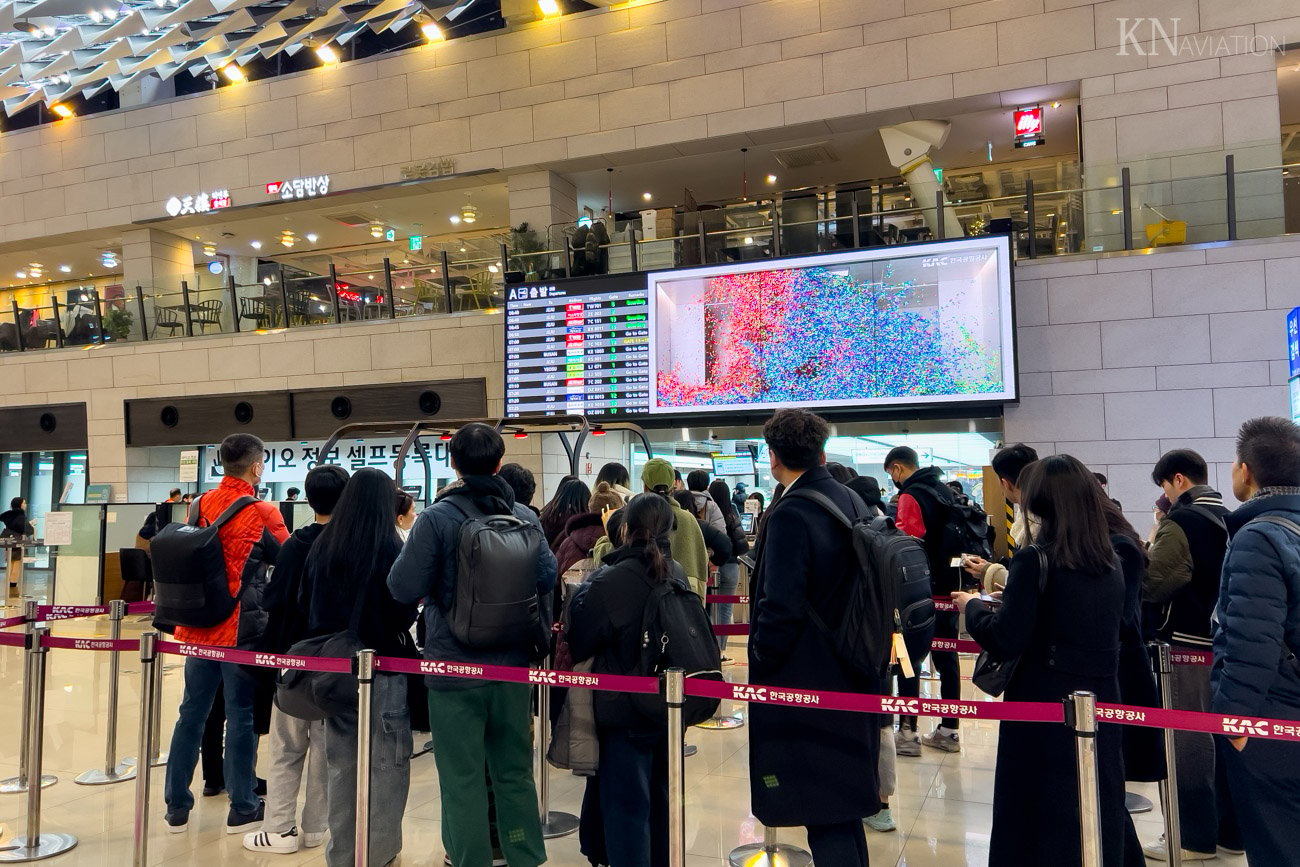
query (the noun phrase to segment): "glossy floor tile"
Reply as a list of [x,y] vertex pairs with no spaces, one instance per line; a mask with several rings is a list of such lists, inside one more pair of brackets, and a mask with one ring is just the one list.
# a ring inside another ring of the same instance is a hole
[[[131,862],[135,783],[93,787],[75,785],[72,780],[83,771],[104,765],[110,659],[106,654],[57,650],[48,653],[44,755],[45,772],[59,776],[59,783],[43,791],[43,828],[78,835],[79,846],[47,863],[80,867],[120,867]],[[926,748],[921,757],[897,759],[898,790],[890,804],[899,830],[889,833],[867,832],[872,864],[917,867],[982,867],[987,864],[997,726],[991,723],[965,723],[962,728],[963,752],[951,755]],[[686,738],[700,750],[686,765],[686,867],[722,867],[735,847],[761,841],[764,831],[749,813],[747,728],[719,731],[692,729]],[[148,862],[152,865],[258,865],[282,867],[325,864],[322,848],[291,855],[257,855],[242,849],[240,836],[225,835],[226,798],[199,798],[187,833],[169,834],[162,821],[162,769],[154,769]],[[441,800],[432,755],[414,758],[403,840],[402,867],[433,867],[442,863]],[[17,773],[21,707],[22,655],[16,648],[0,648],[0,778]],[[137,754],[139,663],[129,653],[121,656],[118,756]],[[584,781],[558,771],[550,771],[551,810],[579,813]],[[162,743],[165,750],[182,687],[179,661],[170,658],[165,666]],[[5,840],[24,832],[25,796],[0,794],[0,816]],[[559,867],[587,867],[574,836],[547,841],[550,863]],[[107,624],[96,619],[57,623],[56,635],[106,636]],[[1145,842],[1161,834],[1159,808],[1137,819],[1138,833]],[[740,663],[726,668],[728,679],[743,681],[747,676],[742,643],[733,644]],[[803,829],[781,829],[781,842],[807,847]],[[128,636],[147,628],[141,617],[127,622]],[[1220,858],[1216,863],[1231,867],[1244,867],[1244,858]],[[1132,787],[1159,803],[1155,785]],[[428,738],[417,735],[416,749]]]

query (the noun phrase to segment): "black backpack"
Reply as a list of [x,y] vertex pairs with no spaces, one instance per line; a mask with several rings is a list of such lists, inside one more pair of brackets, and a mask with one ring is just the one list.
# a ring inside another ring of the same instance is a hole
[[841,620],[831,629],[809,605],[809,616],[816,626],[828,635],[842,660],[861,673],[881,675],[890,665],[894,633],[901,633],[905,639],[928,633],[933,624],[935,611],[931,593],[929,561],[924,549],[916,539],[897,529],[893,520],[887,517],[849,517],[829,498],[818,491],[797,489],[786,494],[785,498],[794,497],[814,502],[850,531],[857,568],[853,575]]
[[538,566],[542,551],[548,548],[543,532],[539,527],[512,514],[486,515],[466,497],[455,497],[447,500],[466,517],[459,531],[458,564],[455,594],[447,619],[451,632],[458,642],[467,648],[482,649],[527,646],[535,653],[544,652],[548,629],[542,624],[540,599],[537,592]]
[[235,610],[249,582],[242,582],[239,594],[230,595],[224,553],[219,534],[220,529],[237,514],[257,502],[253,497],[243,496],[232,503],[212,524],[202,528],[198,499],[193,503],[187,523],[171,523],[162,528],[149,544],[154,576],[155,622],[161,625],[209,628],[225,622]]
[[973,554],[985,559],[992,557],[989,542],[991,535],[988,515],[977,504],[955,502],[948,505],[949,512],[943,531],[944,555],[948,557],[959,557],[964,554]]
[[[676,566],[672,577],[652,587],[643,616],[640,653],[634,675],[657,676],[671,668],[682,668],[688,678],[722,681],[720,649],[700,599],[689,587],[680,568]],[[684,725],[691,726],[706,721],[716,714],[720,699],[687,695],[683,709]],[[649,722],[660,724],[666,719],[662,695],[657,694],[630,694],[628,698],[635,711]]]

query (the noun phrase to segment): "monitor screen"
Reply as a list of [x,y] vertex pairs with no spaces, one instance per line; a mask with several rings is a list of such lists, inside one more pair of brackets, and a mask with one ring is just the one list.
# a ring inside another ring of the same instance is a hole
[[916,246],[889,247],[784,260],[742,263],[648,274],[650,297],[650,414],[674,414],[773,409],[793,405],[809,408],[1006,401],[1016,399],[1010,246],[1006,236],[988,236]]
[[749,512],[745,512],[739,516],[740,522],[740,526],[743,532],[747,534],[752,534],[754,525],[755,515]]
[[714,476],[750,476],[755,474],[755,462],[753,456],[749,454],[739,455],[720,455],[714,454],[712,458]]
[[547,284],[527,284],[509,287],[506,302],[506,411],[510,416],[583,414],[589,416],[644,415],[649,405],[649,337],[646,278],[643,274],[573,279]]
[[994,403],[1017,399],[1010,244],[1007,236],[986,236],[950,241],[641,274],[613,275],[510,286],[505,304],[505,386],[507,413],[512,416],[586,415],[593,418],[648,418],[767,410],[794,405],[813,409]]

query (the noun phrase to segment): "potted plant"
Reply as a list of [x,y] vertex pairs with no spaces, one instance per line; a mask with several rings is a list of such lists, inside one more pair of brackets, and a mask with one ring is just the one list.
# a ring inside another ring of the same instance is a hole
[[546,267],[548,257],[544,254],[545,247],[536,230],[531,229],[527,222],[523,222],[517,227],[512,228],[509,253],[518,270],[524,271],[528,281],[540,280],[540,271]]
[[125,341],[129,339],[134,321],[133,314],[124,308],[110,307],[103,318],[104,328],[111,339],[117,341]]

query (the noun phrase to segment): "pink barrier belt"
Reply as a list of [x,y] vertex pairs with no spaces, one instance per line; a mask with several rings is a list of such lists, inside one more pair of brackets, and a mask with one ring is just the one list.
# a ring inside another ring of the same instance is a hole
[[139,649],[140,643],[138,639],[122,639],[78,638],[58,636],[47,636],[42,642],[42,646],[52,648],[99,651],[135,651]]
[[25,615],[18,615],[18,616],[0,619],[0,629],[7,628],[20,625],[24,625],[27,621]]
[[111,606],[105,605],[50,605],[50,606],[37,606],[37,619],[41,621],[53,621],[85,617],[108,614]]
[[597,690],[654,694],[660,690],[659,680],[655,677],[588,673],[457,662],[376,657],[375,670],[399,673],[455,677],[459,678],[583,688]]
[[127,614],[150,614],[155,612],[157,606],[151,601],[141,601],[127,604]]
[[26,633],[16,632],[0,632],[0,646],[26,647],[27,642],[27,637]]
[[705,597],[705,603],[735,604],[746,605],[750,604],[751,597],[746,595],[716,595],[710,594]]
[[349,658],[326,658],[306,657],[238,650],[234,648],[220,647],[168,641],[158,641],[155,647],[159,653],[185,656],[194,658],[262,667],[337,673],[351,673],[354,661]]

